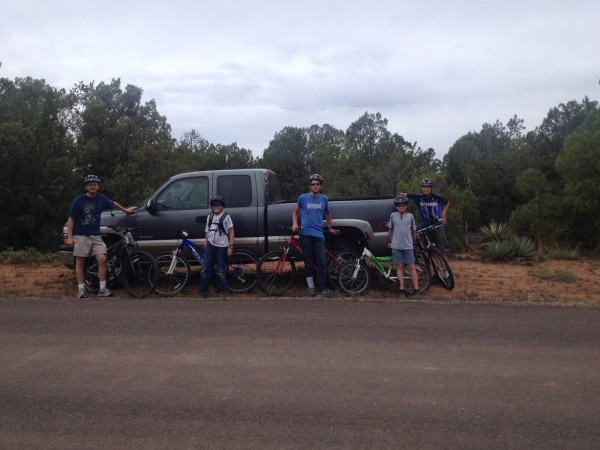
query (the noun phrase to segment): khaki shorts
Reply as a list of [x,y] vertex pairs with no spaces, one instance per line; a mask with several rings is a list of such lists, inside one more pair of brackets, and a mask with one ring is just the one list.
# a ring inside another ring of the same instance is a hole
[[79,235],[73,237],[74,244],[74,248],[73,255],[76,257],[86,257],[93,256],[99,254],[104,254],[107,252],[107,248],[102,238],[98,235],[89,236],[85,235]]

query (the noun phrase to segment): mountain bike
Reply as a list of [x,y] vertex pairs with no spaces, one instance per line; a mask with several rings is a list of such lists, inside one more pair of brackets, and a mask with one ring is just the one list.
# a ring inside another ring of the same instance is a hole
[[442,226],[441,224],[436,224],[422,228],[417,231],[417,247],[415,253],[415,261],[421,263],[426,267],[431,269],[431,277],[438,280],[445,289],[452,290],[455,285],[453,274],[448,262],[441,252],[431,240],[428,233]]
[[[193,272],[190,264],[182,254],[183,248],[188,248],[200,266],[204,265],[203,254],[204,248],[188,239],[189,234],[183,230],[179,230],[176,236],[182,240],[173,251],[161,253],[157,258],[159,276],[154,289],[158,294],[171,296],[183,291],[189,283]],[[257,281],[256,270],[256,258],[248,252],[243,250],[234,250],[232,256],[228,258],[226,277],[229,290],[238,293],[248,292],[254,287]]]
[[[369,285],[370,281],[370,272],[369,268],[365,262],[365,258],[372,261],[379,276],[395,285],[399,285],[399,281],[397,277],[397,271],[393,269],[393,260],[392,256],[377,257],[370,252],[364,245],[362,254],[353,261],[346,264],[338,271],[338,284],[343,291],[349,294],[355,295],[363,293]],[[429,289],[431,283],[431,279],[429,271],[423,264],[415,263],[415,268],[417,273],[419,286],[418,293],[423,294]],[[415,291],[409,269],[404,265],[404,286],[407,291]]]
[[[289,240],[281,249],[268,252],[260,259],[257,266],[258,282],[259,287],[268,295],[281,295],[290,289],[294,283],[296,278],[296,266],[294,260],[301,258],[302,250],[299,241],[294,232],[288,227],[281,227],[280,229],[283,233],[290,234]],[[339,248],[331,251],[328,244],[330,233],[326,233],[326,257],[330,286],[337,286],[337,277],[339,269],[347,262],[355,260],[357,256],[355,252],[345,248]]]
[[[132,234],[143,229],[138,227],[130,228],[112,225],[107,227],[117,232],[118,240],[114,240],[114,234],[103,234],[102,238],[107,244],[107,287],[116,288],[121,285],[131,297],[145,297],[153,291],[155,282],[158,278],[158,268],[155,260],[149,253],[137,250],[137,246]],[[98,263],[96,258],[88,258],[84,266],[84,279],[85,287],[88,292],[95,293],[99,292],[99,282]]]

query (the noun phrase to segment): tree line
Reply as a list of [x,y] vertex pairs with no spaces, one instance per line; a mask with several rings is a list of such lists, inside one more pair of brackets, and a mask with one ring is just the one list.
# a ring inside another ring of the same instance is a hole
[[453,249],[464,248],[466,233],[493,221],[507,223],[520,235],[531,237],[541,246],[556,242],[597,251],[600,241],[600,114],[598,103],[585,98],[581,102],[573,100],[550,109],[542,124],[525,134],[523,122],[516,115],[505,124],[498,121],[459,137],[442,160],[436,159],[434,148],[422,149],[416,143],[388,130],[388,121],[379,113],[365,112],[344,131],[326,124],[307,127],[287,127],[276,133],[261,157],[253,157],[252,152],[235,144],[212,144],[194,128],[175,140],[165,116],[161,115],[154,100],[142,102],[143,89],[132,85],[122,87],[119,78],[107,83],[79,83],[68,91],[50,86],[43,80],[28,78],[0,79],[0,250],[32,247],[44,251],[55,251],[73,197],[83,191],[83,176],[91,172],[101,177],[103,192],[124,205],[139,204],[170,176],[186,171],[264,167],[277,172],[284,198],[294,200],[307,189],[307,177],[316,171],[325,178],[324,192],[330,197],[394,195],[399,192],[418,192],[418,181],[424,177],[434,178],[435,190],[450,200],[448,235]]

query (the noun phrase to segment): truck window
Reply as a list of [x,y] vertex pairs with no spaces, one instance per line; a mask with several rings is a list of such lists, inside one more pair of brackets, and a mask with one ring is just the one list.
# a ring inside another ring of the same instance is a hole
[[161,211],[172,210],[180,210],[203,209],[208,208],[208,177],[194,177],[192,178],[186,178],[175,181],[166,187],[157,197],[157,210]]
[[276,176],[273,172],[269,172],[264,174],[265,196],[265,202],[270,203],[275,202],[281,200],[281,190]]
[[217,192],[225,201],[226,208],[235,207],[244,207],[251,206],[252,202],[252,190],[251,177],[248,175],[224,175],[218,177],[217,184]]

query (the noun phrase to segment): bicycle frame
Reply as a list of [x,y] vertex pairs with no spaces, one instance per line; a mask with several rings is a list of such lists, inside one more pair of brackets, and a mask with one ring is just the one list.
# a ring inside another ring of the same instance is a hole
[[[393,263],[393,256],[387,256],[377,257],[370,252],[365,246],[360,258],[368,257],[375,265],[380,275],[387,279],[395,282],[398,278],[394,275],[392,275]],[[389,267],[386,269],[383,263],[390,263]]]
[[[187,233],[186,232],[181,242],[173,252],[174,255],[179,255],[181,252],[184,246],[188,248],[200,264],[204,266],[204,261],[201,255],[204,251],[204,247],[191,241],[186,237]],[[170,266],[166,274],[170,275],[174,272],[177,262],[176,258],[173,258]]]
[[[282,248],[283,253],[283,257],[281,258],[276,271],[277,274],[280,275],[287,260],[290,249],[292,247],[297,250],[301,254],[303,254],[298,238],[292,233],[287,243]],[[331,258],[332,258],[335,262],[336,258],[330,250],[326,246],[326,255]],[[316,269],[316,265],[314,265],[315,271]]]

